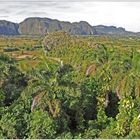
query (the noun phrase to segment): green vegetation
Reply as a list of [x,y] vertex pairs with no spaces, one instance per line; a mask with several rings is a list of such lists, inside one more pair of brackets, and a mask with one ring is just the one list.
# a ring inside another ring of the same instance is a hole
[[[1,38],[0,41],[0,94],[0,138],[9,138],[13,139],[24,138],[34,138],[38,139],[51,138],[77,139],[104,138],[140,138],[140,121],[138,117],[140,108],[140,38],[136,37],[118,37],[102,36],[90,37],[71,36],[64,32],[57,32],[51,33],[44,38],[27,38],[23,37],[15,38]],[[19,49],[17,51],[5,52],[3,48],[12,48],[12,46]]]

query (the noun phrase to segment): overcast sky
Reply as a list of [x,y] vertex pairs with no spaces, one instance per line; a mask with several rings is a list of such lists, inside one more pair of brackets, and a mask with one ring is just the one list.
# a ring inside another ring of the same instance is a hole
[[0,0],[0,20],[9,20],[15,22],[20,22],[26,18],[29,17],[46,17],[60,20],[64,21],[68,21],[72,22],[84,20],[88,22],[92,25],[97,25],[101,24],[106,25],[114,25],[118,27],[120,26],[125,28],[130,31],[136,31],[136,32],[140,31],[140,3],[136,0],[132,2],[129,0],[123,2],[119,2],[120,0],[116,2],[112,0],[104,2],[102,1],[104,0],[98,0],[98,2],[95,0],[70,0],[72,1],[64,0]]

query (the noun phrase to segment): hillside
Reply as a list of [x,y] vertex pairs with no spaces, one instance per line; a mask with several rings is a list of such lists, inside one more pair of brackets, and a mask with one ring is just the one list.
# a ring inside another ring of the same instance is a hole
[[118,28],[114,26],[109,26],[99,25],[97,26],[93,26],[96,30],[99,35],[135,35],[135,33],[131,32],[125,30],[125,28],[119,27]]
[[25,20],[19,24],[19,30],[20,34],[24,34],[37,35],[35,34],[43,35],[47,33],[48,32],[52,32],[60,30],[63,30],[69,32],[70,34],[77,35],[92,35],[96,34],[96,32],[94,28],[86,22],[83,21],[79,22],[72,23],[68,22],[63,22],[56,20],[54,20],[46,18],[29,18]]
[[0,35],[18,35],[19,34],[18,29],[18,24],[3,20],[0,20]]
[[89,23],[85,21],[75,22],[71,23],[71,22],[60,21],[55,19],[46,18],[32,17],[33,18],[28,18],[18,24],[7,21],[1,20],[0,23],[0,35],[44,35],[42,36],[46,35],[46,33],[52,32],[60,30],[63,30],[71,34],[72,35],[114,35],[131,36],[137,36],[140,34],[138,33],[130,32],[121,27],[109,26],[100,25],[94,26],[90,25]]

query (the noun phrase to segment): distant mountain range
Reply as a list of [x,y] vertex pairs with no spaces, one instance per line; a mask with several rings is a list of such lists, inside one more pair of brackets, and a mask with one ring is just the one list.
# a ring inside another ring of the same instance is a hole
[[24,22],[19,23],[19,24],[8,21],[2,20],[0,20],[0,35],[44,35],[47,33],[56,31],[61,30],[67,31],[69,33],[73,35],[120,35],[127,36],[140,35],[140,33],[136,33],[128,31],[121,27],[118,28],[114,26],[103,26],[105,25],[92,26],[87,22],[86,21],[74,22],[73,23],[61,21],[54,19],[44,18],[35,17],[31,18],[28,18],[23,21]]
[[18,24],[3,20],[0,20],[0,35],[19,35],[19,30],[18,32],[19,25]]

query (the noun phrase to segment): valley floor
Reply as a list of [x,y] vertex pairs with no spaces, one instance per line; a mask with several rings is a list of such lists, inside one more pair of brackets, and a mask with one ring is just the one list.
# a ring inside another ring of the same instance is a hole
[[0,139],[8,139],[6,138],[14,139],[24,138],[43,139],[53,139],[57,138],[64,139],[71,139],[116,138],[140,138],[140,121],[138,117],[140,112],[140,37],[96,36],[71,36],[64,32],[55,32],[43,37],[1,37],[0,40]]

